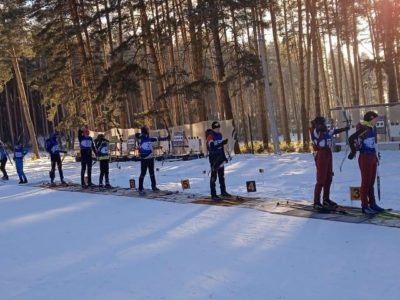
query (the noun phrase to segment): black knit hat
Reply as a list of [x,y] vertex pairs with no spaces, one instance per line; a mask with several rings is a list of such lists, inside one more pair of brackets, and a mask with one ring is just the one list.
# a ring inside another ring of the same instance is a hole
[[214,129],[219,128],[221,127],[219,122],[218,121],[214,121],[211,126],[213,130]]
[[378,118],[378,114],[376,112],[372,111],[368,111],[364,116],[364,121],[370,121],[376,118],[377,116]]
[[149,132],[149,127],[146,125],[144,125],[141,129],[141,133],[144,134],[148,134]]
[[313,124],[318,125],[322,125],[326,123],[326,119],[324,117],[318,116],[320,117],[316,117],[312,122]]

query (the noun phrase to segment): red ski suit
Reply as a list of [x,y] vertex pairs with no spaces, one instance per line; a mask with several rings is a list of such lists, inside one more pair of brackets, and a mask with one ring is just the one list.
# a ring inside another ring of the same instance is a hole
[[377,139],[375,128],[369,122],[363,121],[357,125],[357,131],[349,138],[349,142],[352,152],[357,151],[356,142],[357,140],[358,142],[360,154],[358,159],[361,176],[361,186],[360,193],[362,208],[365,208],[369,205],[376,204],[374,190],[375,179],[377,172],[378,160],[375,146]]
[[320,131],[317,129],[311,129],[311,138],[313,143],[314,149],[316,152],[315,157],[316,171],[316,182],[314,190],[314,204],[320,204],[320,195],[323,188],[323,200],[329,200],[330,194],[330,188],[332,183],[333,175],[333,164],[331,147],[332,145],[332,136],[344,130],[342,129],[335,129],[324,131]]

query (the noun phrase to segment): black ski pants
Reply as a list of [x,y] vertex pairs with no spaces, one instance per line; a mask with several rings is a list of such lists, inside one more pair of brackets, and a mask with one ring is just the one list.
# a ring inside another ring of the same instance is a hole
[[100,171],[99,184],[102,185],[103,183],[103,177],[105,177],[105,184],[109,184],[109,160],[107,159],[105,160],[100,160]]
[[3,159],[0,162],[0,169],[3,174],[4,177],[7,178],[8,178],[8,176],[5,168],[7,161],[7,157]]
[[141,162],[141,171],[139,179],[139,190],[143,190],[143,187],[144,179],[148,168],[150,175],[151,183],[151,187],[154,188],[156,188],[156,181],[154,173],[154,158],[149,158],[151,159],[142,159]]
[[53,154],[55,155],[51,155],[51,169],[49,174],[50,176],[51,181],[53,182],[55,178],[55,168],[57,164],[57,166],[60,178],[60,180],[62,180],[64,179],[62,167],[62,163],[60,154]]
[[85,185],[85,179],[84,181],[85,175],[86,170],[87,168],[88,184],[89,185],[93,184],[92,183],[91,177],[92,167],[92,159],[88,159],[84,160],[81,160],[81,185]]
[[224,193],[226,193],[226,188],[224,174],[224,168],[223,166],[217,169],[213,168],[211,168],[210,187],[211,192],[211,196],[216,196],[216,182],[218,176],[218,178],[222,195]]

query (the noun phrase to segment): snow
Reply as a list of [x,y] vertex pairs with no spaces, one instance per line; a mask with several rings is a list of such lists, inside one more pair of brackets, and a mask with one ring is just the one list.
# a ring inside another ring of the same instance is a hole
[[[328,299],[390,299],[400,299],[399,229],[362,224],[353,224],[275,215],[251,209],[175,203],[126,197],[81,193],[61,192],[17,185],[15,171],[8,163],[11,181],[0,185],[0,299],[14,300],[35,299],[172,299]],[[314,188],[315,172],[312,154],[285,154],[281,156],[268,155],[258,156],[247,155],[235,156],[226,167],[228,191],[246,196],[245,185],[246,180],[256,180],[257,192],[248,195],[299,200],[310,199]],[[156,163],[159,188],[178,190],[182,179],[190,179],[192,192],[208,194],[208,160],[200,160]],[[380,169],[382,194],[381,206],[400,209],[397,185],[399,181],[400,151],[383,151]],[[349,186],[359,186],[360,176],[356,160],[345,162],[343,172],[338,171],[344,153],[334,153],[334,183],[332,187],[332,199],[349,206]],[[111,181],[113,185],[128,186],[130,178],[138,178],[139,162],[125,162],[119,170],[115,163],[111,164]],[[26,174],[31,183],[47,180],[50,163],[46,157],[38,161],[26,161]],[[79,182],[80,165],[68,158],[64,165],[66,178]],[[95,164],[93,177],[98,179],[98,164]],[[145,185],[151,185],[147,175]]]

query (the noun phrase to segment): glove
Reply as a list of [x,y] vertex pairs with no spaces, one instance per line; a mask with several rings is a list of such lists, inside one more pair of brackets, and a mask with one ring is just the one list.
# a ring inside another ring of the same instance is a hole
[[140,133],[136,133],[135,135],[136,139],[139,139],[140,137]]
[[228,139],[224,139],[221,143],[222,145],[226,145],[228,143]]
[[356,152],[352,152],[348,155],[348,159],[352,160],[356,155]]
[[349,131],[350,130],[350,126],[346,126],[344,129],[345,131]]

